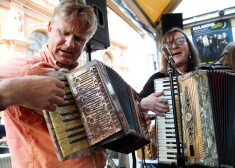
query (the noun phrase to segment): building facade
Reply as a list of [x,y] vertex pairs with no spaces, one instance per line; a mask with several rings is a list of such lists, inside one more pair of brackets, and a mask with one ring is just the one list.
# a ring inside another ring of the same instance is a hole
[[[53,12],[54,7],[60,0],[0,0],[0,14],[1,18],[0,23],[0,63],[11,57],[18,58],[31,55],[37,52],[47,40],[47,27]],[[141,36],[111,10],[107,7],[109,29],[110,47],[105,50],[100,50],[92,53],[92,59],[97,59],[107,64],[113,68],[136,89],[140,90],[147,79],[147,74],[149,70],[147,63],[146,55],[153,55],[156,51],[154,48],[149,50],[149,44],[144,47],[146,39]],[[82,65],[87,63],[88,54],[84,52],[79,59],[79,64]],[[145,80],[136,80],[136,78],[142,76]],[[151,46],[155,46],[154,41]],[[141,48],[148,48],[147,50]]]

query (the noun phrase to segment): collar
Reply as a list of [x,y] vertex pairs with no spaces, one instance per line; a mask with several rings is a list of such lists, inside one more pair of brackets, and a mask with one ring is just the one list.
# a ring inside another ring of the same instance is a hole
[[177,69],[176,70],[179,75],[183,75],[183,73]]
[[79,65],[78,61],[74,62],[73,64],[69,66],[65,66],[61,64],[61,63],[57,61],[51,53],[48,48],[48,46],[49,45],[45,44],[42,49],[39,53],[40,56],[42,60],[59,68],[65,68],[69,70],[71,70],[75,68]]

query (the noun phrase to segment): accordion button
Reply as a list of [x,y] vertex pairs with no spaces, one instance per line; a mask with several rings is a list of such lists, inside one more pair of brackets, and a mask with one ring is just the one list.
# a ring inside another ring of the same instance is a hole
[[186,121],[188,121],[189,122],[192,118],[192,114],[190,113],[186,113],[185,117]]

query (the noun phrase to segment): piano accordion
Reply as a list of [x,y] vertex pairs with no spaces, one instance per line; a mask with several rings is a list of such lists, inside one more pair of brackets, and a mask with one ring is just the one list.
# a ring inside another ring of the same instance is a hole
[[[176,97],[176,108],[179,134],[180,150],[184,153],[185,163],[186,166],[215,167],[235,167],[235,128],[235,105],[233,102],[235,99],[235,74],[223,71],[194,71],[178,77],[179,90],[175,84],[174,89],[175,91],[180,90],[180,98]],[[158,159],[160,164],[177,164],[177,159],[176,140],[174,120],[172,109],[172,99],[170,89],[169,77],[165,78],[161,78],[154,81],[155,85],[155,92],[164,91],[163,98],[167,98],[170,108],[170,112],[166,113],[166,117],[157,117],[157,133]]]
[[96,60],[94,60],[79,68],[68,73],[57,72],[49,73],[46,75],[55,77],[65,82],[66,87],[65,88],[66,95],[64,98],[64,104],[57,107],[55,112],[44,111],[44,114],[48,128],[58,156],[59,160],[66,160],[71,158],[80,157],[89,154],[102,147],[118,152],[124,153],[126,154],[138,149],[150,142],[148,132],[144,127],[143,113],[138,106],[139,102],[138,94],[123,80],[119,74],[109,67]]

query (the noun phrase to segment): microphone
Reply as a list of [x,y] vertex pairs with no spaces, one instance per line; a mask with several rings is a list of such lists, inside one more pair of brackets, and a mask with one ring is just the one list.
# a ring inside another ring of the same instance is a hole
[[167,59],[168,60],[172,63],[175,63],[174,59],[169,49],[167,44],[162,44],[161,46],[160,44],[159,50],[160,48],[160,52],[164,55],[165,55],[165,56]]

